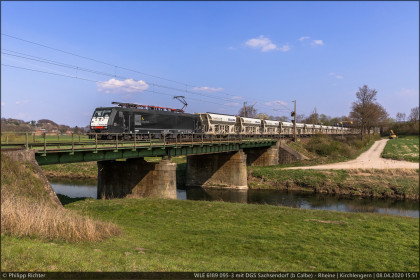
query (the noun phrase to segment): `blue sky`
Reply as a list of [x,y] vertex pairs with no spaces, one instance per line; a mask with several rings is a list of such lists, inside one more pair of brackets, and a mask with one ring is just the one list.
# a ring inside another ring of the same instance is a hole
[[[71,78],[25,70],[1,65],[1,116],[28,120],[50,119],[62,124],[86,126],[94,110],[98,106],[108,106],[115,101],[180,108],[181,104],[171,98],[175,95],[185,95],[188,103],[187,112],[215,112],[236,114],[244,102],[255,105],[259,111],[272,115],[289,115],[293,100],[297,99],[297,113],[308,116],[316,107],[318,112],[332,116],[348,115],[357,90],[365,84],[378,91],[377,99],[393,118],[398,111],[409,114],[411,108],[419,105],[419,2],[320,2],[1,2],[1,33],[16,37],[99,61],[104,64],[1,35],[2,64],[77,77]],[[107,74],[96,74],[80,70],[83,68]],[[53,65],[51,61],[71,65],[67,67]],[[46,58],[51,63],[40,63]]]

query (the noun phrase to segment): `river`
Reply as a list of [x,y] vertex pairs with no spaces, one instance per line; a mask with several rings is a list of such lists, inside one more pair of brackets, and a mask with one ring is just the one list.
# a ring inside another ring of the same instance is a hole
[[[365,212],[387,214],[419,218],[419,201],[405,200],[358,198],[347,198],[331,195],[309,193],[295,192],[276,190],[233,190],[192,188],[188,189],[177,189],[177,198],[181,200],[196,200],[219,201],[242,203],[247,203],[264,204],[306,209],[314,209],[338,211],[349,212]],[[50,179],[51,184],[56,193],[65,195],[71,197],[90,197],[96,199],[97,192],[96,179]]]

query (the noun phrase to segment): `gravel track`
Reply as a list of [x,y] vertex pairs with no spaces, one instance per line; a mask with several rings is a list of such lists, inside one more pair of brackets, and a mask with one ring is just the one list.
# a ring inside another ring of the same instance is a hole
[[381,154],[386,145],[386,144],[389,139],[383,139],[375,142],[369,150],[363,153],[357,158],[353,160],[345,162],[336,163],[323,165],[313,166],[296,167],[286,168],[287,169],[398,169],[419,169],[419,163],[405,161],[401,161],[381,158]]

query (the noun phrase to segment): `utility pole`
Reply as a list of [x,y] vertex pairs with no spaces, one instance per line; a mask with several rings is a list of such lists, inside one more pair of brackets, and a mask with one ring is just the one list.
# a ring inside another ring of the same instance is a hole
[[245,103],[244,101],[243,106],[244,117],[246,117],[246,101]]
[[297,116],[296,111],[296,100],[292,101],[294,102],[294,113],[293,111],[294,116],[293,131],[293,141],[295,142],[297,141],[296,132],[296,116],[297,118],[296,114]]

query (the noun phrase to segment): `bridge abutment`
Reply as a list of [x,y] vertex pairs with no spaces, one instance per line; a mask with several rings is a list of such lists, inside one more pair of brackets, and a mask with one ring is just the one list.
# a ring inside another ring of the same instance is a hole
[[290,147],[286,144],[280,141],[279,141],[276,146],[278,146],[278,152],[279,164],[291,163],[308,159],[306,156],[298,152]]
[[129,159],[125,161],[98,161],[98,185],[97,198],[146,197],[157,197],[177,199],[176,188],[176,164],[164,158],[160,163],[148,162],[141,158]]
[[189,187],[195,186],[212,187],[221,187],[243,189],[248,189],[247,180],[247,175],[246,160],[247,156],[241,149],[237,152],[229,152],[213,154],[197,155],[187,156],[187,171],[186,186]]

